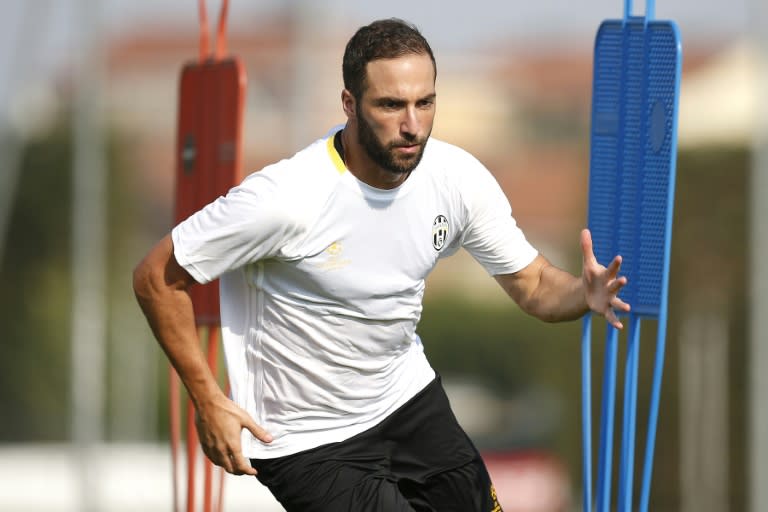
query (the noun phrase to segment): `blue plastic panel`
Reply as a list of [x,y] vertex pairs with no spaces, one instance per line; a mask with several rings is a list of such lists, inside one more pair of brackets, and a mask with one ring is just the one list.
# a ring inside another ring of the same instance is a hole
[[657,316],[667,291],[676,148],[677,109],[680,79],[681,47],[678,28],[672,21],[648,21],[643,17],[629,17],[625,20],[607,20],[602,23],[596,36],[593,87],[588,225],[592,233],[596,258],[606,266],[617,253],[624,257],[621,274],[628,276],[628,285],[622,290],[621,298],[631,304],[635,314]]

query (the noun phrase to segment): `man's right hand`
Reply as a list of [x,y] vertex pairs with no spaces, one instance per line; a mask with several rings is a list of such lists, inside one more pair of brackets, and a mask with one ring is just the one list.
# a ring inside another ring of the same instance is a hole
[[156,244],[134,270],[133,279],[134,292],[156,338],[165,352],[193,400],[197,413],[197,425],[198,435],[205,454],[213,463],[236,475],[244,474],[255,475],[256,473],[242,453],[241,446],[241,429],[246,428],[258,439],[268,444],[273,439],[264,429],[257,425],[247,413],[224,395],[209,367],[207,360],[200,347],[189,288],[196,281],[176,260],[170,233]]
[[242,453],[241,440],[241,433],[243,428],[248,429],[256,438],[265,443],[272,442],[272,436],[261,427],[255,423],[248,413],[222,394],[214,400],[197,405],[196,424],[199,438],[203,451],[212,462],[234,475],[257,475],[256,471]]

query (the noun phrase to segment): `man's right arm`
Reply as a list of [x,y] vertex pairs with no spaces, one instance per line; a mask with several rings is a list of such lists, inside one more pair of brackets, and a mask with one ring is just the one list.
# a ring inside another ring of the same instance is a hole
[[256,474],[242,454],[240,436],[242,429],[246,428],[263,442],[271,442],[271,437],[245,412],[224,395],[208,365],[199,343],[191,298],[187,289],[195,282],[191,275],[178,263],[174,255],[172,237],[168,235],[157,243],[135,269],[133,275],[133,287],[138,302],[156,338],[183,382],[198,414],[198,433],[205,453],[213,462],[233,474]]

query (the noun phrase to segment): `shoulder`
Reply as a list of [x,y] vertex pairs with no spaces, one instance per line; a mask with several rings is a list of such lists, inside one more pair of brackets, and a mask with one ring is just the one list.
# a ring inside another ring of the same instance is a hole
[[485,190],[489,187],[498,187],[496,180],[491,172],[478,158],[468,151],[456,145],[434,138],[430,138],[425,151],[424,161],[430,170],[429,171],[436,179],[457,187],[462,194],[476,190]]
[[333,161],[328,149],[328,137],[323,137],[291,156],[278,161],[248,175],[240,185],[244,188],[269,194],[284,199],[291,197],[301,198],[309,194],[315,195],[324,190],[332,189],[337,184],[341,174]]
[[477,158],[468,151],[454,144],[432,137],[431,137],[427,145],[425,152],[425,158],[428,158],[436,164],[449,169],[470,165],[482,165]]
[[298,222],[306,215],[311,215],[315,208],[321,207],[339,184],[340,175],[327,151],[326,145],[327,141],[323,138],[316,141],[292,156],[270,164],[250,174],[237,186],[230,190],[227,196],[232,202],[240,205],[246,210],[256,208],[275,216]]

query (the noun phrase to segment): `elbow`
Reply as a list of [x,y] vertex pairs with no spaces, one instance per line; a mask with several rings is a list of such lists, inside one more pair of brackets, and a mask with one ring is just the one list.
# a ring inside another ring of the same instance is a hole
[[137,300],[142,306],[158,293],[162,293],[162,289],[166,286],[166,275],[172,253],[172,248],[170,240],[170,236],[166,236],[152,248],[136,266],[133,271],[132,278],[132,282],[133,290]]
[[537,316],[538,319],[544,322],[549,323],[559,323],[568,320],[561,317],[553,315],[548,315],[544,314],[546,315],[541,315]]
[[177,292],[188,292],[189,287],[194,283],[194,279],[177,263],[173,256],[168,236],[148,253],[142,261],[134,268],[132,276],[132,284],[135,297],[144,310],[150,303]]
[[143,260],[133,269],[132,280],[132,285],[134,294],[140,305],[147,300],[150,294],[149,291],[151,288],[150,281],[151,283],[151,271],[145,260]]

